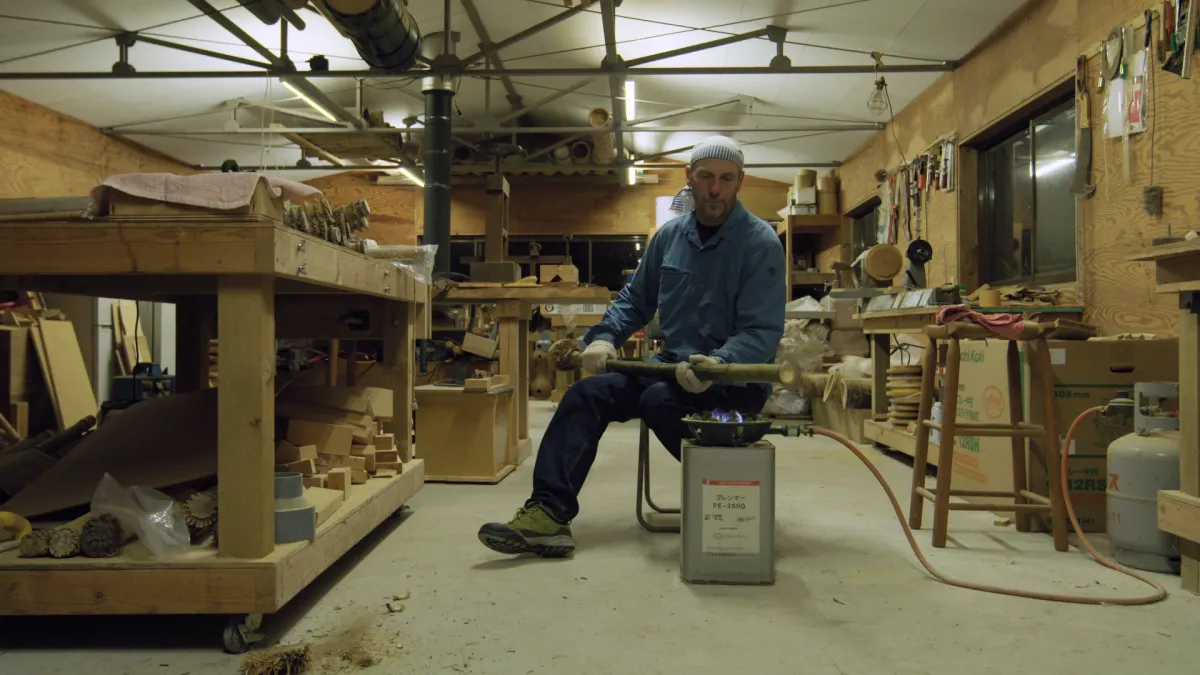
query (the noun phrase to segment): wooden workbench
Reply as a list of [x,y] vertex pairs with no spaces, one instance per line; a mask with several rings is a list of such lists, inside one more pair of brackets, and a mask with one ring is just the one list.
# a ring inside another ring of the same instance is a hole
[[177,303],[177,387],[182,393],[207,386],[209,339],[219,338],[217,412],[219,511],[238,517],[219,519],[219,549],[195,549],[176,561],[158,562],[135,542],[117,559],[18,559],[13,550],[0,555],[0,614],[265,613],[277,610],[405,502],[423,485],[423,465],[420,459],[405,465],[402,475],[354,486],[350,498],[319,530],[314,541],[276,546],[274,539],[273,493],[275,421],[276,338],[383,338],[383,368],[394,397],[393,429],[397,443],[411,443],[413,339],[425,323],[427,288],[385,262],[374,260],[263,218],[191,217],[176,220],[0,221],[0,287]]
[[499,328],[499,374],[508,375],[516,390],[516,404],[510,408],[510,423],[518,430],[516,445],[510,449],[509,463],[517,467],[533,453],[529,430],[529,324],[534,304],[581,304],[602,302],[608,304],[612,293],[605,287],[558,283],[535,286],[505,286],[454,288],[435,298],[435,302],[451,304],[476,303],[496,303]]
[[[862,322],[862,331],[870,340],[873,370],[872,375],[872,401],[873,419],[864,421],[864,436],[868,439],[909,455],[915,454],[915,437],[903,429],[892,426],[885,420],[890,402],[886,392],[886,381],[892,345],[892,336],[902,334],[923,336],[925,328],[936,323],[936,313],[942,306],[916,308],[871,312],[856,314],[854,318]],[[1053,315],[1054,319],[1082,320],[1083,307],[1000,307],[996,308],[971,308],[982,314],[1021,313],[1027,318],[1035,318],[1042,315]],[[920,355],[914,355],[910,365],[917,365],[921,363]],[[936,465],[936,457],[929,460]]]
[[1158,528],[1180,537],[1181,563],[1181,585],[1183,589],[1200,594],[1200,238],[1187,241],[1148,248],[1131,257],[1131,261],[1155,263],[1156,292],[1179,294],[1179,357],[1180,491],[1160,491],[1158,497]]

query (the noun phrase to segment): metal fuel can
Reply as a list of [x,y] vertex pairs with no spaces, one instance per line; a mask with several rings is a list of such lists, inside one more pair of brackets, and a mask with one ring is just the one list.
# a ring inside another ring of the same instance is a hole
[[774,512],[775,508],[775,447],[769,442],[761,440],[750,445],[729,447],[703,446],[684,439],[682,446],[682,503],[681,578],[688,583],[719,584],[773,584],[775,580]]

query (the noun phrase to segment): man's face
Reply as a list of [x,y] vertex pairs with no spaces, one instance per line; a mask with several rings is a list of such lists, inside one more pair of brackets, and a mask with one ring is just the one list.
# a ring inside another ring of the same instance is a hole
[[711,226],[722,225],[736,204],[736,198],[742,183],[743,173],[735,163],[726,160],[712,159],[703,159],[685,168],[687,183],[692,190],[696,206],[695,210],[699,223]]

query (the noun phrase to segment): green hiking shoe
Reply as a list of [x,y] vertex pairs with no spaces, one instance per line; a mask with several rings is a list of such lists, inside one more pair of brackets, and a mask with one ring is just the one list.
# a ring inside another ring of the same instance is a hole
[[575,545],[569,526],[559,523],[540,505],[520,508],[515,517],[507,523],[489,523],[482,526],[478,534],[480,541],[489,548],[498,552],[508,554],[534,553],[541,557],[568,557],[575,551]]

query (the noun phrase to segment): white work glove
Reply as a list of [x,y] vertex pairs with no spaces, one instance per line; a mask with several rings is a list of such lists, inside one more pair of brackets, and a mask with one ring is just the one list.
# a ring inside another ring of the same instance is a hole
[[688,393],[697,394],[703,393],[712,385],[712,381],[701,380],[691,367],[696,364],[716,364],[723,363],[717,358],[700,354],[690,356],[688,362],[680,362],[676,368],[676,379],[680,386]]
[[607,340],[597,339],[588,345],[581,355],[581,364],[584,369],[593,374],[599,374],[606,372],[606,361],[617,358],[617,352],[615,346]]

